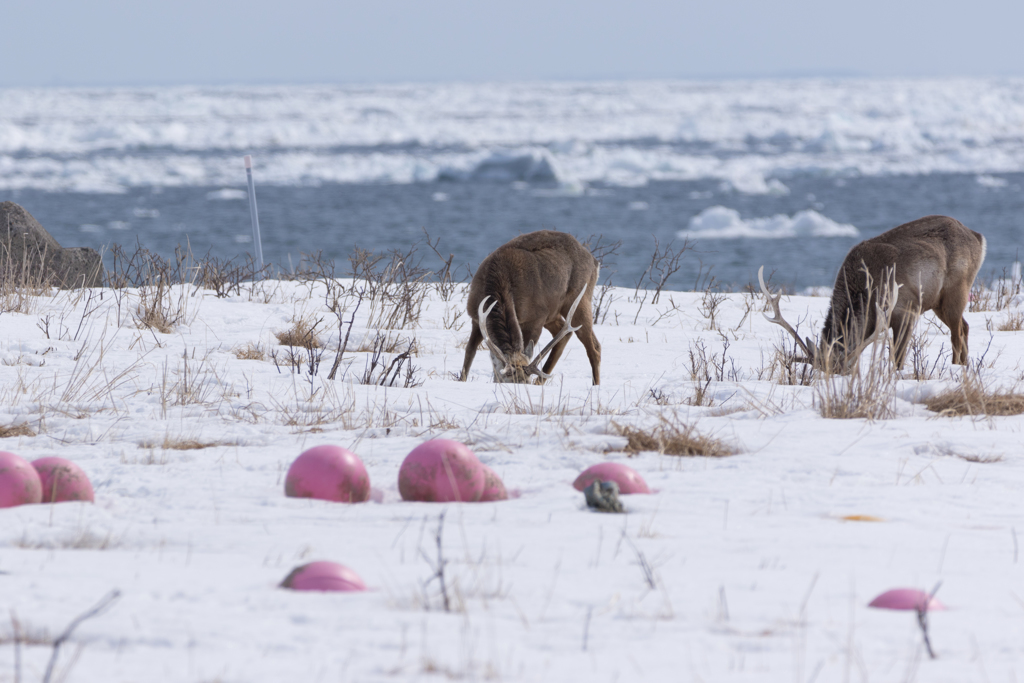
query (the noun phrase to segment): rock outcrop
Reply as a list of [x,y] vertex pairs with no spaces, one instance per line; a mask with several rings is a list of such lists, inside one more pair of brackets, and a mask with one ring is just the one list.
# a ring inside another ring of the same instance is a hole
[[0,275],[20,278],[24,275],[28,283],[55,286],[64,289],[102,286],[104,270],[100,254],[92,248],[63,248],[28,211],[14,202],[7,201],[0,203]]

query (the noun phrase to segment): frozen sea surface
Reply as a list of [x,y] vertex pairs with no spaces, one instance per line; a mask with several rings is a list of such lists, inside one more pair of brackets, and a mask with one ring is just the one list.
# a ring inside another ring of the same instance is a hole
[[[710,270],[718,281],[737,288],[749,282],[760,264],[780,270],[781,280],[798,287],[829,284],[846,249],[858,240],[927,214],[949,214],[988,236],[988,269],[1000,270],[1015,260],[1024,227],[1024,81],[1017,79],[903,80],[809,79],[769,81],[458,84],[188,88],[0,90],[0,198],[22,203],[66,245],[99,246],[139,242],[166,255],[187,241],[194,251],[229,259],[252,249],[241,155],[253,154],[266,256],[284,270],[304,251],[343,261],[354,248],[406,247],[427,229],[458,262],[473,267],[494,247],[521,232],[546,228],[625,241],[619,258],[605,269],[617,285],[632,286],[647,268],[654,247],[693,232],[698,242],[673,284],[689,288]],[[715,206],[739,213],[732,230],[696,232],[690,222]],[[800,231],[802,215],[827,229]]]

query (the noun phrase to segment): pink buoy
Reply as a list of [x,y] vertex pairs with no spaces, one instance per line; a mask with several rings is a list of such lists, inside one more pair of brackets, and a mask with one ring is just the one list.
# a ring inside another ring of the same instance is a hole
[[485,468],[470,449],[460,442],[444,439],[434,439],[419,445],[407,455],[400,468],[398,479],[399,492],[405,501],[444,502],[476,502],[481,500],[485,489]]
[[333,445],[323,445],[306,450],[297,457],[288,470],[285,481],[285,494],[289,497],[306,498],[351,503],[364,502],[370,498],[370,480],[364,465],[357,455],[341,447]]
[[897,610],[932,611],[947,609],[936,598],[921,590],[906,588],[888,590],[881,594],[869,603],[869,607]]
[[280,587],[305,591],[340,591],[349,592],[366,590],[366,585],[358,574],[346,566],[331,561],[317,561],[294,568],[280,585]]
[[604,462],[589,467],[581,473],[573,483],[574,488],[581,491],[595,481],[613,481],[617,483],[621,494],[651,493],[648,486],[641,476],[633,469],[625,465],[614,462]]
[[77,501],[94,502],[94,492],[91,484],[85,472],[76,464],[68,460],[57,457],[47,457],[33,460],[31,464],[38,474],[41,482],[42,494],[41,503],[51,503]]
[[37,504],[41,502],[42,496],[42,485],[38,473],[28,462],[15,454],[8,452],[0,451],[0,508],[4,508],[27,504]]
[[483,493],[480,499],[481,502],[490,502],[494,501],[507,500],[509,496],[502,480],[489,466],[481,464],[484,471],[485,484]]

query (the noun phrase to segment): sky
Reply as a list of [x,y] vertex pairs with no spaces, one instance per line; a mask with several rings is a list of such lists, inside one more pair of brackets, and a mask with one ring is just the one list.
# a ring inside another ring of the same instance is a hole
[[513,0],[505,3],[476,0],[289,0],[179,0],[159,3],[143,0],[55,0],[48,2],[8,0],[4,4],[4,35],[0,42],[0,86],[335,83],[777,77],[816,76],[930,77],[1024,75],[1024,4],[1018,0],[859,0],[855,2],[823,2],[819,0]]

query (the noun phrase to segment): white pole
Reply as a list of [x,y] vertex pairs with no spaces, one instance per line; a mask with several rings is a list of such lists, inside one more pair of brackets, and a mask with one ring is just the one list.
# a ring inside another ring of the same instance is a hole
[[258,215],[254,184],[252,172],[252,159],[251,155],[244,155],[244,161],[247,177],[249,204],[256,255],[261,271],[264,265],[261,240],[258,219]]

